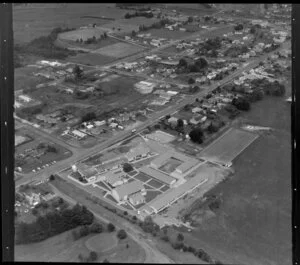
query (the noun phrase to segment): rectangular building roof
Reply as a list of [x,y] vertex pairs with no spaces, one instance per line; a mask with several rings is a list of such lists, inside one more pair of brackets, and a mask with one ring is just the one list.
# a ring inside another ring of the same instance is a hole
[[142,183],[143,182],[137,181],[132,181],[134,182],[127,183],[123,185],[116,187],[115,190],[118,194],[121,197],[119,198],[123,198],[127,195],[130,195],[140,191],[145,188],[144,187]]
[[105,172],[106,181],[112,185],[116,182],[120,180],[122,180],[123,177],[126,176],[126,173],[122,172],[123,171],[119,172],[114,172],[110,171],[106,173]]
[[164,193],[156,197],[149,205],[149,206],[157,212],[158,212],[163,209],[163,208],[169,204],[171,204],[177,200],[180,196],[182,196],[190,190],[198,185],[207,178],[207,175],[203,174],[199,174],[194,177],[178,187],[173,189],[171,189]]
[[170,185],[176,181],[176,179],[159,171],[154,169],[150,167],[145,166],[145,167],[140,168],[140,170],[141,172],[146,174],[152,177],[169,185]]

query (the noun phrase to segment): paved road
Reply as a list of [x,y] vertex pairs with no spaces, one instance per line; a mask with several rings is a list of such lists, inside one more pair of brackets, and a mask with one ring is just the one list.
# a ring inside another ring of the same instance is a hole
[[[16,185],[17,187],[23,184],[28,183],[32,181],[46,179],[51,174],[58,173],[68,168],[72,165],[79,161],[83,160],[100,152],[103,151],[114,144],[125,139],[132,134],[131,131],[121,131],[118,135],[114,136],[103,143],[101,143],[89,149],[78,150],[74,153],[72,157],[58,162],[54,165],[44,169],[36,173],[23,174],[21,179],[16,181]],[[215,84],[210,85],[207,89],[203,90],[196,94],[191,96],[188,96],[179,103],[175,105],[167,107],[161,111],[150,114],[148,120],[136,128],[136,133],[140,133],[142,131],[148,126],[152,124],[156,121],[165,116],[172,113],[190,103],[194,102],[196,98],[200,98],[208,93],[212,91],[219,86],[224,85],[242,74],[243,71],[247,71],[257,66],[260,61],[265,61],[269,55],[279,50],[277,50],[270,53],[261,56],[248,63],[248,65],[244,67],[240,67],[237,71],[220,81]]]

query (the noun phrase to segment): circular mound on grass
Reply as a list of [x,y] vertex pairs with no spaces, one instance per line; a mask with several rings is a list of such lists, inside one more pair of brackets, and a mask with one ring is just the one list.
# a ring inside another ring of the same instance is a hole
[[92,251],[99,252],[105,252],[110,250],[116,247],[118,243],[118,241],[114,234],[107,233],[100,233],[88,239],[85,243],[86,247]]

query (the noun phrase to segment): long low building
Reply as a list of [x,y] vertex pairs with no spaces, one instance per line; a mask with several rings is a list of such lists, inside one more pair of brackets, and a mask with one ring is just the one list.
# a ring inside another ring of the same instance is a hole
[[176,181],[176,179],[172,177],[157,170],[147,166],[143,166],[145,167],[140,168],[140,172],[141,172],[150,176],[160,181],[169,185],[173,185]]
[[[194,189],[198,186],[206,182],[208,177],[203,174],[199,174],[194,177],[178,187],[170,190],[158,196],[149,204],[147,205],[152,209],[153,209],[154,213],[158,213],[171,205],[190,191]],[[143,209],[142,207],[141,212]]]

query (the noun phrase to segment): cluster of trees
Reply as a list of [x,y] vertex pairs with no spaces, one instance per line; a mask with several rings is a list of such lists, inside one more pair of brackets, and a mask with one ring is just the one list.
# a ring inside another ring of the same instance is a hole
[[104,32],[98,39],[94,36],[89,38],[87,38],[84,42],[82,38],[76,40],[76,42],[87,44],[95,44],[102,40],[107,38],[108,37],[106,32]]
[[198,86],[190,86],[189,89],[189,93],[194,94],[200,91],[200,87]]
[[102,233],[103,231],[103,227],[100,223],[96,222],[95,222],[90,225],[88,225],[80,226],[79,228],[75,229],[72,231],[72,235],[74,240],[78,240],[78,239],[86,236],[92,233]]
[[133,17],[140,17],[153,18],[153,16],[154,16],[152,12],[142,11],[138,12],[137,10],[136,12],[132,14],[126,13],[124,17],[126,18],[124,19],[129,19]]
[[203,132],[200,128],[196,128],[192,130],[189,134],[190,139],[194,142],[197,143],[201,144],[203,141],[203,136],[204,138]]
[[128,172],[132,171],[133,170],[133,166],[132,165],[128,163],[124,163],[123,167],[123,171],[127,173]]
[[48,152],[57,153],[58,151],[56,147],[52,145],[43,143],[39,143],[37,147],[37,149],[46,149],[43,151]]
[[[213,259],[208,255],[210,254],[206,253],[203,249],[198,249],[198,250],[191,246],[186,245],[184,242],[184,238],[183,234],[179,233],[178,232],[176,239],[176,241],[171,243],[172,247],[176,250],[181,250],[184,252],[190,252],[194,254],[194,255],[202,260],[211,264],[222,264],[218,261],[213,261]],[[163,234],[160,238],[165,241],[168,242],[170,240],[167,234],[167,230],[165,229],[163,230]]]
[[44,109],[47,105],[47,103],[45,102],[43,103],[38,105],[27,107],[22,109],[22,111],[19,111],[18,114],[21,118],[30,119],[28,120],[32,119],[32,117],[38,114],[42,113],[43,107]]
[[234,29],[236,31],[244,30],[242,29],[244,28],[242,24],[239,24],[235,26]]
[[271,83],[269,82],[263,86],[263,90],[264,90],[266,95],[279,96],[283,96],[285,93],[285,86],[277,81],[273,82],[275,83]]
[[81,262],[87,263],[89,262],[93,262],[97,260],[98,259],[98,255],[97,252],[93,251],[91,251],[88,256],[84,256],[81,254],[78,255],[78,260]]
[[166,18],[165,18],[163,19],[162,19],[158,22],[156,22],[149,26],[141,25],[139,27],[139,31],[146,31],[154,28],[155,29],[159,29],[163,27],[167,24],[170,24],[170,20]]
[[234,98],[232,101],[232,105],[233,105],[239,110],[245,111],[249,111],[251,106],[249,101],[245,98],[241,97],[237,98]]
[[250,28],[250,32],[251,34],[255,34],[259,28],[260,29],[261,29],[261,25],[259,24],[254,24],[256,25],[252,25]]
[[144,221],[139,223],[139,224],[144,232],[149,233],[150,233],[154,236],[158,235],[157,234],[160,230],[159,226],[155,223],[153,221],[151,216],[146,216],[148,217],[145,217]]
[[244,53],[247,53],[248,51],[248,47],[245,45],[235,45],[237,46],[232,46],[227,49],[224,53],[225,57],[226,56],[236,57]]
[[74,54],[75,56],[76,52],[68,50],[69,49],[59,47],[54,44],[54,43],[57,38],[58,34],[64,32],[74,30],[73,28],[67,28],[63,29],[59,27],[57,27],[52,30],[49,35],[36,38],[27,44],[21,46],[19,45],[17,49],[15,49],[18,53],[32,54],[43,57],[49,59],[64,59],[69,56]]
[[16,244],[25,244],[42,241],[48,238],[66,231],[73,229],[78,226],[84,225],[88,225],[92,223],[94,218],[93,214],[84,206],[77,204],[72,208],[69,208],[61,210],[57,210],[48,213],[43,216],[39,216],[34,222],[30,223],[20,222],[16,227]]
[[94,119],[96,119],[96,115],[95,112],[89,112],[85,114],[81,117],[81,122],[86,122],[90,121]]
[[183,58],[180,59],[178,65],[179,68],[183,69],[183,71],[188,72],[186,73],[195,72],[200,72],[209,65],[206,59],[201,57],[200,58],[195,61],[195,62],[190,64]]
[[211,38],[209,39],[205,42],[204,43],[201,48],[200,51],[201,52],[202,50],[207,51],[215,51],[216,53],[216,50],[221,48],[222,44],[221,45],[222,39],[219,37],[214,37],[216,38]]

